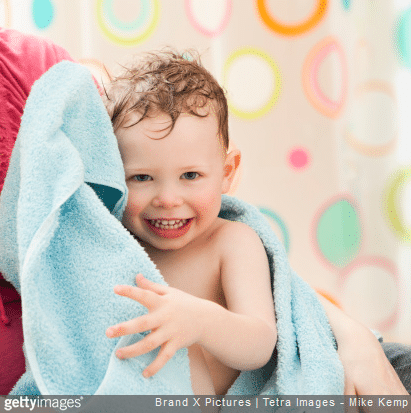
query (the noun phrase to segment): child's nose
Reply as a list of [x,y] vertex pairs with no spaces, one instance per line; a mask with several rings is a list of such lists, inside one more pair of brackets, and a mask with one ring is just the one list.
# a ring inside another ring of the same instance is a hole
[[161,188],[158,192],[152,201],[153,206],[159,208],[157,207],[166,208],[171,208],[181,206],[183,202],[181,197],[176,191],[171,188]]

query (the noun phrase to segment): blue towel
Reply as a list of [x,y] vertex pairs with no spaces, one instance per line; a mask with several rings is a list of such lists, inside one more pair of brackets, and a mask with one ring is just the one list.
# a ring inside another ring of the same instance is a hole
[[[27,371],[13,389],[12,394],[54,395],[65,394],[135,394],[192,395],[187,350],[182,348],[153,378],[144,379],[141,372],[156,356],[158,349],[133,359],[119,360],[115,355],[116,349],[141,339],[146,333],[115,339],[105,337],[105,330],[112,325],[146,313],[146,308],[136,302],[115,295],[112,288],[118,284],[134,284],[136,274],[141,273],[153,282],[166,283],[144,250],[120,222],[127,198],[127,190],[121,158],[109,118],[90,74],[86,68],[71,62],[61,62],[53,67],[35,83],[28,100],[0,202],[0,270],[22,295],[23,326]],[[344,387],[343,370],[337,355],[335,342],[325,314],[312,289],[291,270],[283,247],[258,209],[233,197],[223,196],[220,217],[240,221],[252,226],[262,239],[270,262],[278,331],[277,354],[266,366],[258,370],[242,372],[227,394],[235,395],[342,394]]]

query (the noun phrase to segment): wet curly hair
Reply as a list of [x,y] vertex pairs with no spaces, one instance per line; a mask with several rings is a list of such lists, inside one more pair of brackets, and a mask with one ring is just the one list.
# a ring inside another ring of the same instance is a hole
[[125,127],[130,127],[147,117],[154,116],[159,112],[167,113],[171,119],[171,125],[166,136],[173,130],[176,121],[181,113],[187,113],[201,117],[206,117],[210,110],[202,110],[209,102],[213,103],[213,107],[217,116],[219,132],[226,151],[229,145],[228,122],[228,110],[227,101],[224,91],[215,79],[204,67],[197,52],[190,50],[180,53],[168,49],[159,52],[147,53],[140,59],[128,67],[124,67],[124,71],[119,75],[111,79],[109,86],[105,88],[105,104],[115,131],[124,126],[127,115],[134,112],[141,114],[141,118],[135,123]]

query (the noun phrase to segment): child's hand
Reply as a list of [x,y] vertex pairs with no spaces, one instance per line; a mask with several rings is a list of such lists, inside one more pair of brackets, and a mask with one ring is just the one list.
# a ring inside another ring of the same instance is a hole
[[114,288],[116,294],[136,300],[148,309],[149,313],[136,318],[108,328],[105,334],[110,338],[139,333],[150,330],[152,331],[140,341],[131,345],[117,350],[116,355],[120,358],[131,358],[147,353],[160,346],[162,346],[156,358],[143,372],[144,377],[149,377],[157,373],[174,354],[178,349],[192,345],[201,339],[203,331],[203,320],[207,313],[208,301],[194,296],[177,289],[152,282],[146,279],[139,273],[136,278],[137,286],[119,285]]

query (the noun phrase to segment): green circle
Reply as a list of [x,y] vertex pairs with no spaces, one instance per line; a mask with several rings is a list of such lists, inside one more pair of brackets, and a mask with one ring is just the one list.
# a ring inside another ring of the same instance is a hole
[[411,69],[411,8],[409,8],[401,15],[396,28],[395,36],[395,40],[400,58],[403,64]]
[[103,0],[103,10],[108,20],[117,28],[124,31],[134,31],[140,28],[149,18],[150,5],[148,0],[140,0],[142,10],[138,17],[134,21],[128,22],[124,22],[119,20],[114,13],[113,8],[113,0]]
[[351,0],[342,0],[343,6],[345,10],[349,10],[351,5]]
[[32,4],[32,8],[33,18],[36,25],[38,29],[44,29],[48,27],[51,23],[54,17],[54,8],[53,4],[51,0],[33,0]]
[[331,263],[337,267],[342,268],[348,265],[358,254],[361,243],[361,227],[358,215],[352,204],[347,199],[342,199],[330,205],[321,216],[318,223],[316,235],[319,248],[324,257]]
[[263,207],[259,207],[260,212],[267,216],[268,217],[276,223],[280,229],[283,237],[283,241],[284,247],[287,253],[289,253],[290,247],[290,239],[288,230],[283,220],[274,212],[268,208]]

